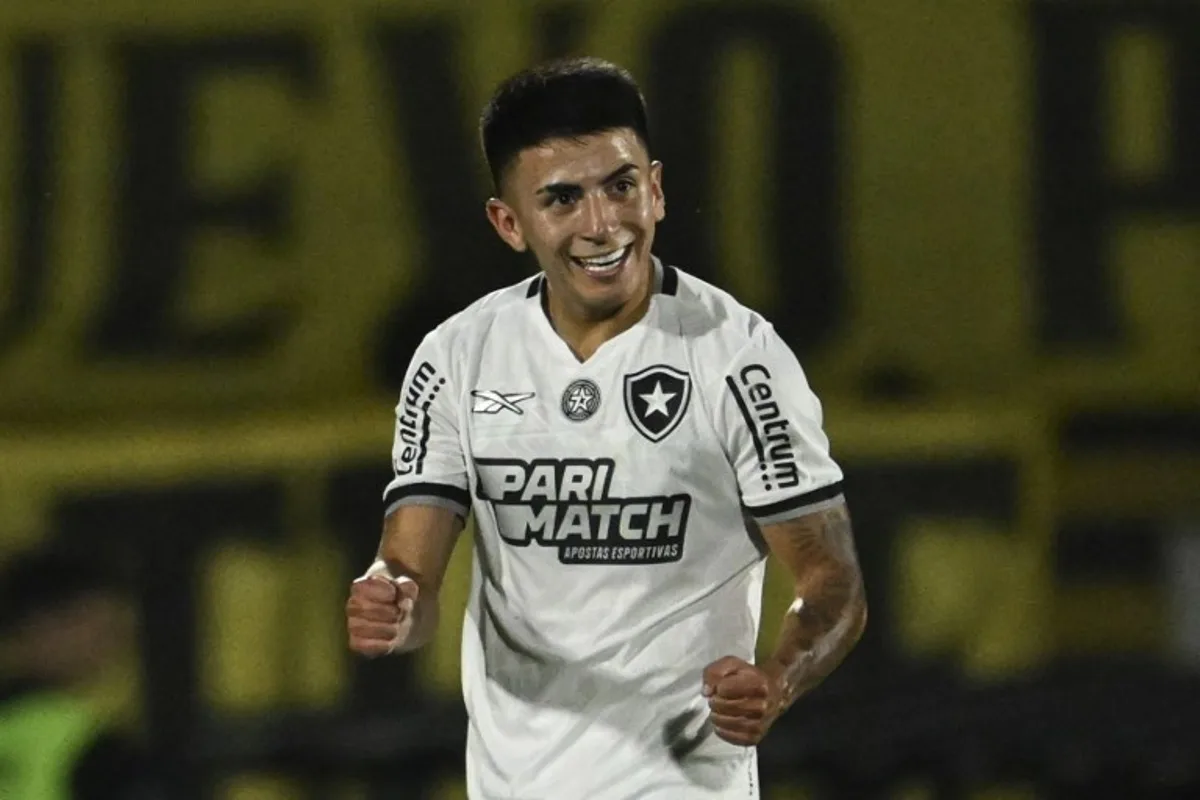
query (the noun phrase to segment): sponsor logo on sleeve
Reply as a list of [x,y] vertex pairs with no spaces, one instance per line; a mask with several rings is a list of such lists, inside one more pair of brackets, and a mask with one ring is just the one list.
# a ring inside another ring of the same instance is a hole
[[446,383],[446,379],[428,362],[422,362],[412,373],[407,385],[403,391],[397,414],[393,465],[396,475],[401,476],[422,473],[430,435],[430,420],[429,409]]
[[763,364],[748,364],[733,375],[727,376],[726,380],[751,435],[756,451],[760,477],[766,491],[792,488],[800,485],[800,475],[791,425],[775,397],[770,371]]

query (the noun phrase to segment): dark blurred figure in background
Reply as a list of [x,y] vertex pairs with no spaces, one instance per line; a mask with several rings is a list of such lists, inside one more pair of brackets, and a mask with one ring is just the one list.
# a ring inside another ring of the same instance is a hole
[[148,765],[134,741],[109,724],[86,693],[97,678],[113,665],[131,641],[130,609],[121,580],[84,557],[49,549],[25,552],[0,565],[0,797],[24,800],[139,800],[153,796]]

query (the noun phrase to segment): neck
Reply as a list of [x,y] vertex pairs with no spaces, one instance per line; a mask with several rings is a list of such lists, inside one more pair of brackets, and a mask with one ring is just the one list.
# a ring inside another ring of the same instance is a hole
[[548,280],[546,286],[545,310],[556,332],[568,345],[579,360],[584,361],[591,357],[602,344],[629,329],[644,317],[648,310],[653,292],[653,271],[649,269],[647,279],[638,293],[623,305],[602,314],[572,303],[563,297],[564,293],[553,291]]

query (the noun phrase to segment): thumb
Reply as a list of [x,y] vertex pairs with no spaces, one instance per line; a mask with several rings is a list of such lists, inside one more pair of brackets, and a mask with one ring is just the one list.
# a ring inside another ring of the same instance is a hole
[[740,670],[745,662],[733,656],[726,656],[709,665],[704,671],[702,682],[702,694],[707,698],[715,693],[717,684],[724,678],[734,674]]
[[396,603],[403,610],[407,612],[411,612],[419,595],[419,586],[413,579],[404,576],[393,579],[391,582],[396,588]]

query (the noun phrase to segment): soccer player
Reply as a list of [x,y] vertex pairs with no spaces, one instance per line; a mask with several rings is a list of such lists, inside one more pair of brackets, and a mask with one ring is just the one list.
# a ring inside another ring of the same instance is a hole
[[[439,591],[456,538],[470,513],[475,519],[473,582],[463,637],[463,692],[470,719],[466,764],[469,795],[477,800],[665,800],[758,797],[755,747],[779,715],[832,671],[860,637],[867,607],[838,467],[830,456],[820,405],[794,355],[767,321],[720,290],[662,262],[652,254],[655,227],[665,216],[661,163],[653,160],[644,99],[629,73],[605,61],[556,61],[515,75],[500,86],[481,115],[481,138],[497,195],[486,202],[486,215],[504,243],[537,259],[539,275],[482,298],[429,333],[412,357],[396,412],[392,478],[384,496],[384,530],[376,561],[353,585],[346,608],[351,649],[368,657],[413,650],[429,641],[437,623]],[[754,663],[765,561],[770,554],[794,576],[795,594],[772,658]]]

